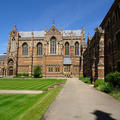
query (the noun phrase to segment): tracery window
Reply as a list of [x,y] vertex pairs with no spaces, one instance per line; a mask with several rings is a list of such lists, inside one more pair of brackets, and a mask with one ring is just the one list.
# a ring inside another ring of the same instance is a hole
[[57,73],[55,72],[60,72],[60,66],[58,65],[47,65],[47,72],[53,73],[51,72]]
[[77,41],[75,44],[75,55],[78,55],[79,57],[79,43]]
[[59,66],[55,66],[55,72],[60,72],[60,67]]
[[23,56],[28,55],[28,44],[27,43],[23,43],[22,48],[22,54]]
[[69,43],[67,41],[65,44],[65,55],[69,55]]
[[56,54],[56,38],[54,37],[52,37],[50,41],[50,54]]
[[40,55],[42,55],[42,43],[38,43],[37,46],[37,53],[38,57]]

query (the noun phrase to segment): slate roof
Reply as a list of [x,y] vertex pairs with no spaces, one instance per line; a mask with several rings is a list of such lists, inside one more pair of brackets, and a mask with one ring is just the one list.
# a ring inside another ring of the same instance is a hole
[[[70,37],[71,36],[71,32],[72,33],[74,37],[80,37],[82,35],[81,30],[65,30],[61,32],[63,35],[63,37]],[[34,37],[44,37],[44,36],[46,32],[44,31],[33,31],[34,35]],[[20,37],[26,38],[27,37],[32,37],[32,32],[19,32]]]
[[63,30],[63,35],[64,37],[68,37],[71,36],[71,33],[74,34],[72,35],[77,37],[82,35],[81,32],[81,30],[65,30],[64,32]]
[[[45,31],[33,31],[34,37],[44,37]],[[19,32],[20,37],[32,37],[32,32]]]
[[6,60],[7,56],[6,54],[2,54],[1,56],[0,54],[0,60],[3,60],[1,61]]
[[72,63],[72,59],[70,58],[64,58],[63,63],[63,65],[71,65]]

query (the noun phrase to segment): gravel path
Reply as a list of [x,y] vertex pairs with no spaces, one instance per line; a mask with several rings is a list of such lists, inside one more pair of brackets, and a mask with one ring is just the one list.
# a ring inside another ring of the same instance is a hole
[[0,94],[39,94],[43,93],[43,91],[31,90],[0,90]]
[[120,101],[117,100],[111,96],[102,92],[98,91],[92,86],[89,85],[82,82],[76,78],[77,79],[73,78],[72,79],[68,79],[67,83],[64,86],[59,95],[58,95],[56,99],[49,108],[45,115],[44,116],[43,120],[120,120]]

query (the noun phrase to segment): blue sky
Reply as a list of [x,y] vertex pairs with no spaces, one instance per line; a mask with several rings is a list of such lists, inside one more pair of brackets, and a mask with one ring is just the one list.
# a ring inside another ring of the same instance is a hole
[[52,25],[54,19],[55,20],[55,24],[58,29],[63,28],[63,30],[68,29],[72,29],[70,30],[76,29],[80,29],[83,27],[85,28],[86,36],[86,38],[89,33],[91,36],[95,33],[94,32],[95,27],[99,26],[103,19],[106,14],[110,8],[114,0],[1,0],[0,3],[0,54],[1,54],[7,51],[8,42],[8,38],[9,32],[13,29],[13,25],[16,24],[17,26],[17,30],[20,31],[25,31],[44,30],[45,28],[49,29]]

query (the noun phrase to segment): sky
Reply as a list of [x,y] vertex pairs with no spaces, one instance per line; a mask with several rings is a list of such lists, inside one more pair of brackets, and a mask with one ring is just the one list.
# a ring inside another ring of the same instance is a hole
[[45,30],[45,29],[49,30],[53,23],[53,21],[55,21],[55,25],[58,29],[63,28],[63,30],[74,30],[84,28],[85,30],[86,41],[87,41],[87,37],[88,35],[93,36],[94,34],[94,29],[99,26],[102,21],[110,8],[114,1],[115,0],[0,0],[0,54],[5,53],[7,52],[9,31],[13,31],[12,30],[15,23],[17,26],[17,30],[20,31],[36,31]]

